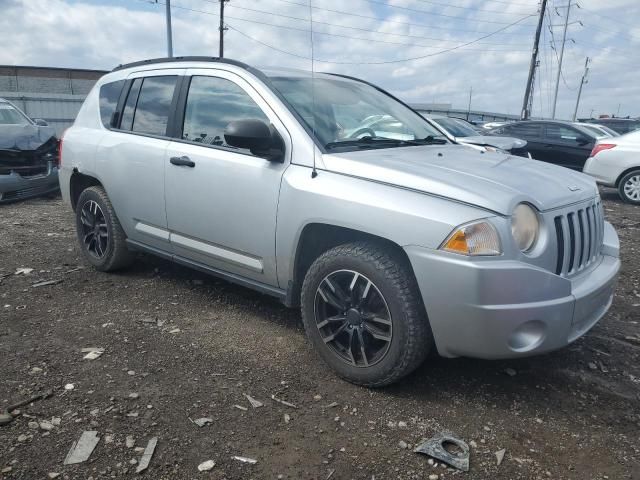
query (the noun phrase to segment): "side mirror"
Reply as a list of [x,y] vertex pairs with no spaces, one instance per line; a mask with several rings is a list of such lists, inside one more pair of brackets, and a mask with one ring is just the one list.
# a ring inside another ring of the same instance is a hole
[[273,126],[257,119],[248,119],[229,122],[224,131],[225,142],[230,146],[247,149],[253,154],[271,161],[277,161],[282,162],[284,159],[284,142]]
[[34,119],[34,123],[38,126],[42,126],[44,127],[48,126],[48,123],[43,119]]

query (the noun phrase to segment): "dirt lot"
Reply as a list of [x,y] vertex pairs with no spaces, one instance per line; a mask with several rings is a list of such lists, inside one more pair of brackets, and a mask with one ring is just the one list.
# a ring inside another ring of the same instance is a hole
[[[508,362],[431,359],[413,375],[391,388],[370,391],[338,380],[321,363],[305,341],[298,311],[287,310],[273,299],[148,256],[141,256],[132,269],[120,274],[103,274],[86,267],[76,243],[71,214],[59,199],[39,199],[0,208],[0,310],[0,407],[51,389],[54,396],[22,408],[22,416],[0,429],[0,477],[27,479],[63,478],[74,479],[132,477],[149,438],[158,437],[158,445],[145,477],[156,479],[271,479],[424,479],[428,478],[513,479],[517,478],[640,479],[640,304],[639,267],[640,208],[621,204],[612,192],[603,192],[607,216],[622,237],[623,268],[614,304],[608,315],[585,337],[563,351],[540,357]],[[471,467],[468,474],[428,464],[428,458],[400,447],[400,441],[410,445],[445,430],[471,443]],[[84,430],[97,430],[101,439],[88,462],[63,466],[66,454]],[[85,360],[81,348],[104,347],[99,359]],[[198,472],[197,466],[208,459],[217,463],[210,472]],[[248,394],[265,404],[253,409],[243,394]],[[192,420],[209,416],[211,424],[199,428]],[[60,418],[47,432],[37,423]],[[498,467],[495,452],[506,448],[505,460]],[[272,401],[272,395],[295,404],[296,409]],[[231,457],[244,456],[258,460],[253,466]],[[59,284],[34,287],[37,282],[60,279]],[[21,266],[35,269],[30,274],[13,274]],[[126,436],[134,437],[136,446],[127,447]]]

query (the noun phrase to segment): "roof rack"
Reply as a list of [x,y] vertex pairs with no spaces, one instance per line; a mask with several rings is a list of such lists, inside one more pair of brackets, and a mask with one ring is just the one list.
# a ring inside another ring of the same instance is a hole
[[244,69],[253,70],[250,66],[244,63],[235,60],[217,57],[197,56],[181,56],[177,57],[165,57],[143,60],[119,65],[112,70],[112,72],[132,67],[142,66],[162,63],[181,62],[205,62],[224,63],[237,66]]

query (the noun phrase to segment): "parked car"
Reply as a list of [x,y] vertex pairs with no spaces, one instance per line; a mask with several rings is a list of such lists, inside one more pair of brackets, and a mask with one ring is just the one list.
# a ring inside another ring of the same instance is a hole
[[423,114],[423,116],[429,120],[445,133],[449,139],[458,143],[485,147],[488,151],[502,150],[502,151],[525,156],[527,142],[514,137],[492,136],[480,133],[467,122],[461,119],[437,115]]
[[605,186],[617,188],[620,196],[623,200],[629,203],[640,205],[640,129],[617,137],[599,140],[586,163],[583,171],[595,178],[597,182]]
[[[449,142],[420,115],[380,88],[351,77],[273,69],[264,72],[228,59],[177,58],[145,61],[119,67],[96,82],[62,141],[60,184],[64,198],[75,211],[79,247],[89,263],[102,272],[121,269],[133,262],[135,250],[145,251],[277,297],[290,307],[300,306],[306,333],[322,359],[342,377],[354,383],[375,387],[393,383],[415,369],[434,347],[444,357],[508,358],[544,353],[570,344],[594,326],[609,308],[620,263],[617,233],[605,219],[595,180],[581,173],[510,155],[478,152]],[[412,139],[374,137],[344,138],[344,123],[368,125],[370,115],[392,116]]]
[[589,123],[593,123],[605,126],[615,131],[620,135],[634,131],[640,128],[640,119],[612,118],[600,118],[596,119],[588,119],[583,122]]
[[7,100],[0,98],[0,203],[7,203],[32,197],[55,193],[59,189],[57,161],[58,157],[58,142],[54,129],[50,127],[42,120],[32,120],[18,108]]
[[582,171],[585,163],[597,139],[595,135],[590,130],[570,122],[551,120],[537,120],[533,121],[522,121],[509,124],[489,131],[489,135],[508,135],[527,140],[527,150],[534,159],[551,163],[576,170]]
[[577,125],[590,131],[595,135],[597,139],[606,138],[611,138],[620,135],[615,131],[605,126],[597,124],[585,123],[578,122]]

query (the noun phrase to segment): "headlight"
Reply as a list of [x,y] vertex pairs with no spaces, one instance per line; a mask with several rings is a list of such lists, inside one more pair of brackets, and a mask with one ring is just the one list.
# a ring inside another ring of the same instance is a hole
[[530,251],[535,245],[539,232],[539,222],[537,213],[532,207],[527,204],[521,203],[514,210],[511,219],[511,229],[514,240],[521,251],[526,252]]
[[487,221],[479,221],[458,227],[454,230],[441,246],[440,249],[451,252],[471,256],[493,256],[502,254],[501,245],[497,231],[493,225]]

